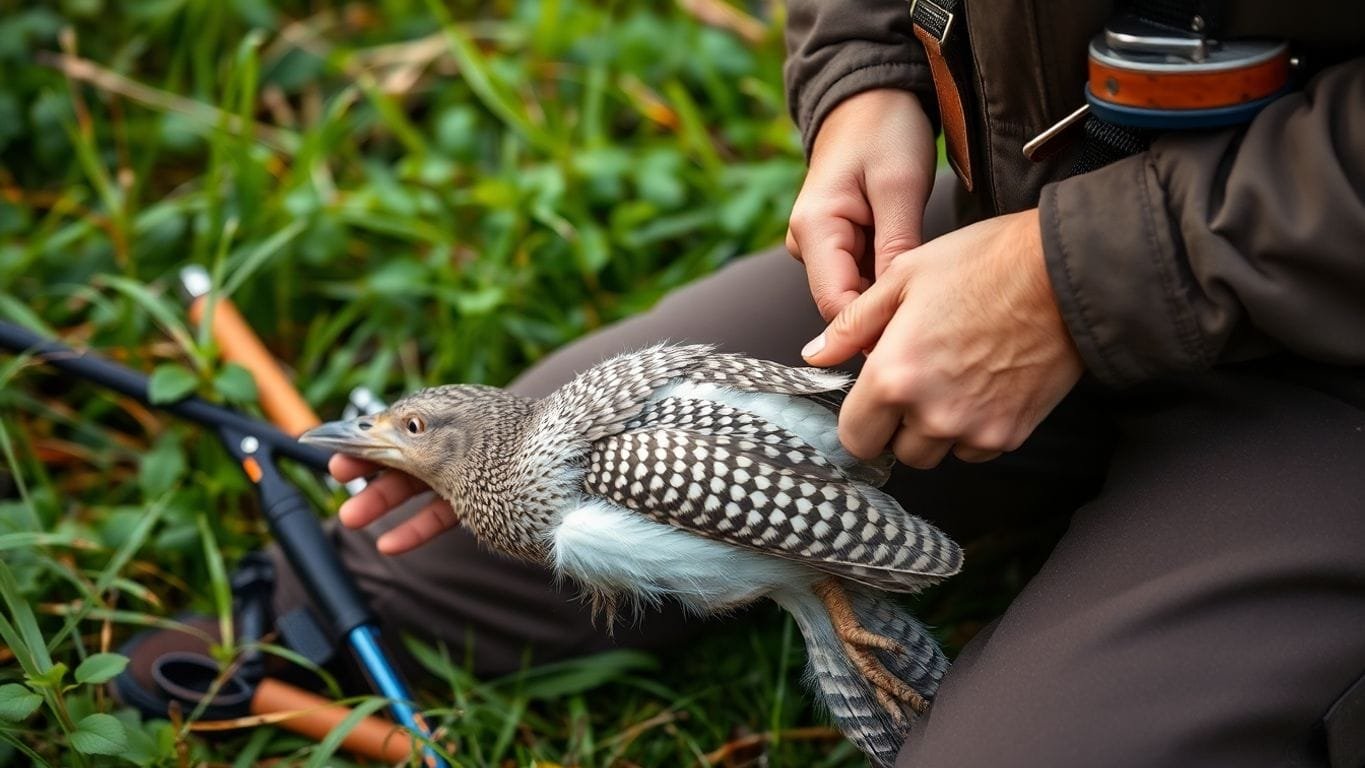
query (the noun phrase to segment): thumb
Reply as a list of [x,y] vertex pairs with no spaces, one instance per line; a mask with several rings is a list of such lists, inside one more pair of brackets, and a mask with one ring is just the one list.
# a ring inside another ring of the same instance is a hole
[[824,367],[842,363],[862,351],[872,348],[899,306],[901,280],[883,279],[870,287],[867,291],[844,307],[822,333],[810,341],[802,350],[801,355],[809,364]]
[[869,195],[874,223],[873,261],[875,278],[879,279],[897,256],[921,245],[924,210],[928,194],[932,186],[932,174],[928,184],[922,181],[898,181],[897,185],[888,189],[884,183],[869,181]]

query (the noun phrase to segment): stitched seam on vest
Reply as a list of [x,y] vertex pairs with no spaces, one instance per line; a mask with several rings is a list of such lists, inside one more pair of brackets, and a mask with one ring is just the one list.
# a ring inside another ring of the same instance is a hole
[[1067,283],[1066,287],[1075,305],[1082,324],[1082,330],[1106,371],[1098,373],[1103,377],[1123,384],[1124,378],[1118,374],[1118,369],[1110,358],[1104,346],[1100,344],[1095,332],[1086,300],[1077,288],[1071,266],[1072,249],[1067,245],[1067,231],[1062,225],[1061,215],[1060,194],[1056,187],[1050,190],[1053,200],[1051,210],[1053,231],[1057,233],[1057,240],[1062,271]]
[[[968,46],[971,51],[973,71],[970,75],[981,125],[982,133],[978,144],[982,149],[982,158],[983,162],[979,163],[981,173],[988,177],[989,187],[991,196],[990,205],[992,212],[999,214],[1001,197],[997,185],[997,175],[994,171],[993,150],[989,138],[992,131],[992,118],[987,107],[987,97],[984,79],[981,75],[983,70],[976,46],[971,40],[971,14],[967,13]],[[972,137],[972,129],[964,102],[964,121],[967,125],[967,142],[970,147]],[[980,178],[974,178],[974,184],[980,189]],[[966,12],[966,2],[962,7]]]
[[1042,45],[1039,24],[1041,16],[1036,0],[1027,0],[1025,19],[1032,48],[1035,52],[1038,78],[1034,83],[1041,107],[1041,114],[1045,116],[1052,114],[1051,101],[1046,75],[1048,69],[1044,60],[1046,53]]
[[[1155,212],[1155,202],[1152,197],[1152,177],[1157,173],[1153,166],[1149,174],[1150,161],[1144,158],[1143,162],[1137,164],[1138,181],[1143,201],[1142,212],[1145,233],[1152,265],[1159,279],[1168,316],[1177,342],[1187,358],[1200,363],[1205,359],[1198,341],[1198,333],[1187,314],[1181,309],[1178,281],[1166,265],[1157,235]],[[1176,250],[1173,243],[1172,251]]]

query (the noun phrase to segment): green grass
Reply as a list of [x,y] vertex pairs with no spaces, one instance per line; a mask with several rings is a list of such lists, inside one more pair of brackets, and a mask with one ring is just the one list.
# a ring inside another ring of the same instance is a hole
[[[779,242],[802,172],[799,143],[782,107],[780,18],[749,19],[737,30],[707,26],[673,3],[446,3],[411,0],[347,3],[66,0],[48,4],[0,3],[0,315],[151,372],[164,395],[190,391],[257,412],[256,393],[237,368],[220,364],[209,334],[185,320],[173,288],[177,270],[191,262],[211,269],[219,295],[233,298],[322,413],[335,413],[352,386],[394,395],[429,382],[505,382],[544,354],[593,329],[647,307],[667,291],[741,254]],[[132,633],[187,610],[230,618],[224,570],[267,538],[242,474],[212,439],[161,414],[9,357],[0,359],[0,764],[155,765],[348,764],[321,747],[268,727],[210,742],[188,734],[186,723],[144,722],[112,705],[101,685],[120,662],[104,654]],[[461,764],[685,765],[735,741],[722,764],[857,766],[862,760],[848,745],[805,730],[821,723],[799,684],[805,657],[789,622],[766,608],[662,657],[624,652],[527,670],[504,680],[478,681],[435,648],[421,652],[432,674],[420,693],[456,743]],[[999,606],[999,597],[956,602],[936,593],[919,606],[954,647]],[[332,498],[314,479],[301,478],[314,501]],[[1006,570],[995,579],[1016,588],[1026,570]]]

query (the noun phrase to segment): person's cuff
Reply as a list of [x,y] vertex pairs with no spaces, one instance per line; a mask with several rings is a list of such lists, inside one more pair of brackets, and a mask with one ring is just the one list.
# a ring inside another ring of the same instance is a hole
[[1089,371],[1110,386],[1124,387],[1167,373],[1207,368],[1211,361],[1193,311],[1190,292],[1196,290],[1184,264],[1178,234],[1165,206],[1165,195],[1144,153],[1119,161],[1096,171],[1051,184],[1043,188],[1039,206],[1039,221],[1049,277],[1063,317]]
[[841,72],[832,65],[806,85],[801,103],[797,111],[797,123],[801,132],[804,151],[809,160],[818,131],[827,115],[843,101],[862,92],[884,88],[895,88],[915,93],[936,132],[938,128],[938,111],[930,74],[927,65],[919,62],[887,61],[861,64]]

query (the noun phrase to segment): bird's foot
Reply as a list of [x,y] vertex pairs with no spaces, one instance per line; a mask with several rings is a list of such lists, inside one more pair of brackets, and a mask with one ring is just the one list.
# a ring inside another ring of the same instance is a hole
[[877,634],[864,627],[858,619],[840,582],[833,577],[814,584],[813,590],[824,604],[847,656],[871,686],[874,696],[898,724],[904,719],[903,704],[917,714],[927,711],[928,702],[921,694],[890,671],[873,652],[879,650],[895,654],[905,654],[905,648],[893,638]]

